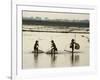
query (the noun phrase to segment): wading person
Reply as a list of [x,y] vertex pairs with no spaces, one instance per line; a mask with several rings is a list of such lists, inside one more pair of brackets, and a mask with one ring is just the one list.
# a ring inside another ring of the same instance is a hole
[[34,52],[38,54],[38,46],[39,48],[38,40],[36,40],[34,46]]
[[55,54],[55,51],[57,51],[57,48],[54,42],[54,40],[51,40],[51,54]]
[[72,48],[72,55],[73,55],[75,47],[75,41],[76,40],[72,39],[70,44],[70,48]]

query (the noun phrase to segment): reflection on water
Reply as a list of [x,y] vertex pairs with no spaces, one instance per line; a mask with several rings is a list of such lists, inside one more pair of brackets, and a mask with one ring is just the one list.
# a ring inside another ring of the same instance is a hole
[[34,63],[35,67],[38,67],[38,54],[36,52],[34,55]]
[[55,54],[51,54],[51,66],[54,67],[55,67],[55,64],[57,57]]
[[79,62],[79,54],[72,54],[71,57],[71,62],[72,66],[76,66],[75,65],[77,66]]
[[[42,68],[59,67],[63,67],[80,66],[88,66],[89,64],[89,43],[86,38],[80,36],[82,35],[89,36],[89,34],[76,34],[76,42],[78,42],[80,45],[80,50],[75,50],[73,55],[72,56],[71,49],[70,50],[69,46],[71,39],[75,37],[75,35],[72,33],[47,33],[43,32],[45,33],[39,32],[41,33],[37,32],[23,32],[23,60],[22,60],[23,62],[22,67],[23,65],[23,69],[29,69],[38,68]],[[58,54],[47,54],[47,53],[51,48],[51,40],[54,40],[58,50]],[[32,53],[32,52],[34,49],[34,42],[37,40],[39,40],[39,49],[43,51],[43,53],[35,54],[37,53]]]
[[[73,66],[78,66],[79,64],[79,57],[80,59],[79,54],[71,54],[70,57],[70,64]],[[59,56],[59,54],[50,54],[49,57],[51,57],[50,63],[51,61],[51,67],[56,67],[57,56]],[[39,54],[34,53],[34,67],[37,68],[38,66],[38,65],[39,61],[38,63]],[[67,64],[67,61],[66,62]]]

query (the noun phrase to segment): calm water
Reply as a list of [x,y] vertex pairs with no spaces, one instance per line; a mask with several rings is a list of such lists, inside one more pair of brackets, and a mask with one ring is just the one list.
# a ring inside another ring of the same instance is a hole
[[[89,37],[89,34],[84,34],[67,33],[54,33],[38,32],[23,32],[23,61],[22,59],[23,63],[22,65],[23,69],[27,69],[42,68],[59,67],[65,67],[82,66],[88,66],[89,64],[89,43],[87,37]],[[80,44],[80,48],[79,50],[75,50],[75,53],[73,57],[72,56],[71,52],[70,54],[71,48],[70,50],[69,45],[70,43],[72,38],[73,38],[77,41],[76,42]],[[53,55],[46,54],[46,53],[49,49],[50,51],[51,45],[50,41],[53,40],[54,40],[56,45],[58,49],[59,54]],[[39,56],[35,56],[33,52],[32,54],[34,44],[36,40],[39,40],[39,49],[44,51],[45,52],[37,55]],[[82,35],[86,36],[84,37],[82,37]]]

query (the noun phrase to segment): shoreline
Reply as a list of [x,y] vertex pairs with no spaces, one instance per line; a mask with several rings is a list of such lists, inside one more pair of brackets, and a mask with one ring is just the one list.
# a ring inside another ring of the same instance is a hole
[[24,32],[43,32],[56,33],[77,33],[84,34],[82,33],[87,34],[91,33],[89,32],[81,32],[75,31],[71,32],[67,31],[47,31],[43,30],[45,31],[33,30],[21,30]]

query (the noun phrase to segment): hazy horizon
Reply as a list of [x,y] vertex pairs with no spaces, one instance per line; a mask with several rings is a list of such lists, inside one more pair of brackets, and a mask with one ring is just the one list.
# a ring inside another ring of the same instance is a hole
[[40,11],[42,12],[34,11],[23,11],[23,15],[22,13],[23,18],[27,18],[25,17],[30,18],[34,18],[39,17],[43,19],[52,19],[50,20],[55,19],[59,19],[72,20],[89,20],[89,14],[87,13],[66,13],[68,12],[64,13],[62,13],[56,12],[58,13],[54,12],[44,12]]

